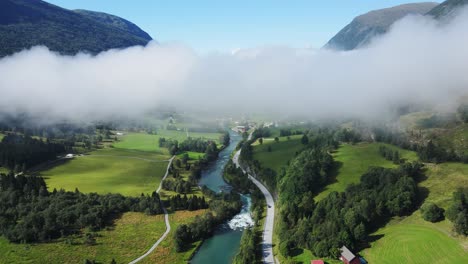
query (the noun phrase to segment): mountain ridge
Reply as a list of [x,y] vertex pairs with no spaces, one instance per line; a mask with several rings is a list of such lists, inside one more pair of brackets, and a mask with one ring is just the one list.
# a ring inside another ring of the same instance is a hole
[[335,35],[324,47],[339,50],[351,50],[362,47],[369,43],[373,37],[386,33],[394,22],[410,14],[417,14],[424,15],[438,5],[438,3],[432,2],[424,2],[420,3],[410,3],[382,9],[374,10],[355,18],[346,26]]
[[124,48],[137,45],[143,46],[152,40],[151,36],[131,22],[116,16],[100,12],[65,9],[40,0],[35,1],[19,0],[1,0],[0,5],[0,58],[38,45],[46,46],[51,50],[66,55],[73,55],[80,52],[95,54],[107,50],[117,48]]

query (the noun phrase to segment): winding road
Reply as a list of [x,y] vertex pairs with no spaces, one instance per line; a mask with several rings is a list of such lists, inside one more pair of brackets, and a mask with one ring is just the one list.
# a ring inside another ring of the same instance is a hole
[[[269,264],[274,264],[275,262],[273,251],[273,231],[275,211],[275,207],[274,200],[271,194],[265,186],[259,181],[249,174],[248,174],[248,178],[259,188],[264,195],[266,200],[267,208],[267,212],[264,227],[262,240],[263,262]],[[238,150],[233,157],[233,161],[237,167],[241,167],[245,174],[247,172],[239,165],[239,158],[241,150]],[[251,135],[248,136],[251,137]]]
[[[161,203],[164,213],[164,214],[166,229],[165,233],[160,237],[146,253],[134,260],[129,263],[129,264],[133,264],[138,262],[140,261],[153,252],[156,248],[167,236],[171,230],[170,224],[169,221],[169,216],[167,211],[165,207]],[[166,172],[163,178],[162,179],[160,184],[156,192],[159,193],[162,187],[162,183],[167,177],[169,173],[169,169],[175,156],[173,156],[170,160],[169,158],[169,163],[167,167]]]

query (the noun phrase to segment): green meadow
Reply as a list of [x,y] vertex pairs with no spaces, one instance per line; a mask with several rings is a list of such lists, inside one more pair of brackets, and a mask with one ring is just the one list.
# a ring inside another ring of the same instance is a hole
[[69,160],[64,164],[43,172],[41,174],[46,180],[49,190],[58,189],[62,188],[66,190],[73,191],[76,187],[82,192],[87,193],[94,192],[103,194],[110,193],[119,193],[128,196],[137,196],[143,193],[150,193],[156,190],[166,170],[168,161],[155,161],[143,160],[142,158],[129,156],[111,156],[112,151],[105,151],[107,156],[98,151],[88,155]]
[[[95,245],[85,245],[83,235],[72,236],[71,243],[63,239],[56,240],[50,243],[32,244],[18,244],[10,243],[4,238],[0,236],[0,263],[36,263],[40,264],[45,263],[71,263],[84,263],[84,259],[94,260],[98,263],[110,263],[113,258],[118,263],[127,263],[144,254],[158,239],[165,231],[164,215],[148,216],[142,213],[129,212],[122,215],[123,216],[115,221],[113,226],[104,230],[97,232],[96,241]],[[180,211],[170,214],[170,220],[172,229],[171,233],[155,252],[149,256],[141,263],[185,263],[184,260],[188,258],[194,249],[184,253],[176,253],[174,249],[174,243],[172,235],[176,227],[181,223],[186,223],[190,221],[197,215],[203,214],[204,210],[190,212],[186,211]]]
[[196,216],[200,216],[204,214],[207,210],[199,210],[195,211],[178,211],[175,213],[170,214],[170,220],[171,230],[166,239],[162,241],[160,245],[156,248],[154,252],[141,261],[141,263],[156,264],[167,264],[165,263],[183,264],[188,263],[188,261],[199,245],[200,245],[201,241],[198,241],[192,244],[192,247],[188,250],[184,252],[176,252],[175,247],[176,249],[175,243],[174,234],[178,226],[182,224],[187,224],[193,221]]
[[[384,227],[375,232],[373,236],[382,236],[379,239],[371,243],[371,247],[361,252],[370,263],[468,263],[468,238],[457,235],[452,231],[452,223],[447,220],[436,223],[431,223],[423,220],[418,209],[410,217],[394,219]],[[419,183],[420,188],[428,193],[425,201],[433,202],[446,209],[450,206],[453,192],[460,186],[468,187],[468,165],[457,163],[446,163],[437,165],[427,164],[427,178]]]
[[[143,193],[150,193],[157,189],[166,170],[170,156],[167,149],[158,147],[159,138],[162,137],[182,141],[187,138],[187,132],[171,130],[160,130],[157,135],[145,133],[129,133],[118,137],[118,141],[110,144],[104,148],[88,153],[86,155],[73,158],[40,173],[46,179],[49,190],[64,188],[63,189],[72,191],[76,188],[85,193],[94,192],[103,194],[108,193],[118,193],[129,196],[137,196]],[[192,136],[214,139],[219,138],[219,133],[197,133]],[[190,152],[188,156],[192,159],[198,159],[201,153]]]
[[316,200],[318,201],[326,197],[330,193],[334,191],[340,192],[345,190],[348,185],[352,183],[358,183],[362,174],[364,174],[371,166],[377,166],[391,168],[398,166],[387,160],[379,154],[379,147],[383,145],[394,150],[398,150],[402,158],[410,161],[413,160],[417,160],[417,156],[414,152],[405,150],[388,144],[380,143],[361,143],[353,145],[349,144],[344,144],[332,155],[338,164],[338,169],[337,174],[332,183],[325,187],[324,191],[317,195]]
[[[301,142],[302,135],[294,135],[296,136],[291,136],[289,140],[285,137],[279,137],[279,142],[275,142],[273,138],[263,138],[263,144],[259,144],[258,139],[253,145],[254,155],[254,159],[258,160],[262,165],[263,167],[270,168],[276,171],[276,172],[280,172],[281,167],[285,167],[292,158],[305,147]],[[271,152],[267,151],[269,146],[271,148]]]

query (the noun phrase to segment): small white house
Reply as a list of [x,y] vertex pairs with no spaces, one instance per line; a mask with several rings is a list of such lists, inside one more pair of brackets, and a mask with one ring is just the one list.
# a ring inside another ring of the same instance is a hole
[[70,159],[74,157],[74,155],[72,154],[67,154],[65,157],[65,158]]
[[121,132],[117,132],[116,135],[118,136],[122,136],[125,135]]

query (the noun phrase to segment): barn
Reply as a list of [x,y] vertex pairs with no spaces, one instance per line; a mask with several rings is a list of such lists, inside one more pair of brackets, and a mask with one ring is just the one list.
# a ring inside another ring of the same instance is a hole
[[341,255],[340,259],[346,264],[361,264],[361,263],[360,259],[356,256],[345,246],[344,246],[339,250],[341,251]]

